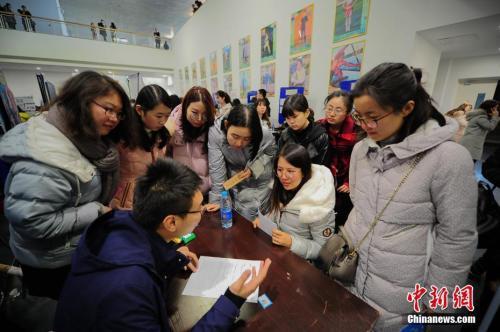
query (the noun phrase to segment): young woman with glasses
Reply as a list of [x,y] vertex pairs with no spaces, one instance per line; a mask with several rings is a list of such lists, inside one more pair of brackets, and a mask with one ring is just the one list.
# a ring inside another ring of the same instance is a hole
[[335,188],[332,174],[326,166],[312,164],[307,151],[303,146],[296,144],[287,144],[283,148],[274,162],[274,181],[272,189],[264,198],[261,207],[261,213],[267,215],[277,224],[277,228],[272,231],[272,242],[277,245],[286,247],[296,254],[306,259],[313,260],[317,258],[321,247],[334,232],[335,216],[334,208],[335,202]]
[[214,118],[216,113],[212,97],[206,88],[194,86],[190,89],[183,98],[182,104],[176,107],[172,112],[166,126],[172,138],[170,144],[171,154],[173,158],[189,167],[197,173],[202,179],[202,184],[200,189],[205,196],[209,190],[211,185],[208,170],[208,150],[207,141],[208,131],[214,122]]
[[111,204],[112,208],[128,209],[132,209],[135,184],[137,178],[145,173],[148,166],[159,158],[164,158],[166,154],[166,146],[170,138],[169,132],[164,126],[171,112],[171,102],[168,94],[163,88],[158,85],[148,85],[141,89],[136,99],[131,118],[132,130],[128,134],[132,139],[127,142],[123,142],[118,145],[120,156],[120,181],[117,189]]
[[[355,145],[352,153],[349,176],[350,194],[354,206],[345,225],[346,234],[355,247],[367,233],[366,239],[358,250],[359,258],[354,283],[350,290],[377,309],[381,314],[374,330],[399,331],[406,321],[408,313],[414,312],[413,301],[407,300],[409,294],[414,292],[417,282],[430,293],[432,285],[441,290],[444,286],[451,295],[456,286],[463,287],[468,274],[477,243],[476,218],[477,186],[474,177],[472,161],[466,149],[453,141],[458,125],[455,121],[449,121],[433,106],[431,98],[420,83],[421,72],[413,71],[403,63],[382,63],[360,78],[351,93],[354,103],[353,119],[366,132],[367,137]],[[430,301],[419,302],[427,307]],[[433,311],[442,312],[439,307]]]
[[130,131],[129,120],[132,115],[128,96],[117,82],[107,76],[88,71],[75,76],[66,82],[57,98],[48,108],[47,112],[11,129],[0,141],[0,158],[12,165],[5,184],[5,215],[10,223],[10,238],[11,248],[23,271],[23,283],[31,295],[49,297],[57,299],[70,268],[72,254],[84,229],[99,216],[111,210],[108,206],[112,198],[119,180],[119,154],[113,142],[129,140],[129,136],[120,136]]
[[210,128],[208,145],[209,155],[209,171],[212,182],[212,186],[209,196],[209,202],[216,204],[220,202],[220,194],[223,190],[223,183],[227,180],[239,173],[242,181],[230,190],[235,210],[242,216],[248,220],[254,222],[257,216],[258,208],[265,190],[272,178],[272,161],[276,150],[273,136],[269,130],[262,128],[258,114],[255,110],[246,106],[237,106],[232,108],[228,115],[220,118],[215,122],[214,126]]
[[337,214],[335,219],[336,227],[343,226],[352,207],[352,204],[349,195],[349,167],[352,150],[357,140],[357,132],[359,128],[355,124],[350,114],[352,109],[352,102],[348,93],[341,91],[336,91],[326,97],[324,112],[326,117],[316,122],[323,127],[328,134],[329,146],[328,157],[329,155],[329,167],[336,181],[336,201],[335,210]]

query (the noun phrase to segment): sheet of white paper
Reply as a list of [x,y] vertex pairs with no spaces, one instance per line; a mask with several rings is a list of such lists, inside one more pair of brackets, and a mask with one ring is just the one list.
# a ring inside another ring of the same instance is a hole
[[[258,273],[260,265],[260,261],[224,258],[201,256],[199,259],[199,268],[197,272],[192,273],[183,291],[182,295],[198,296],[202,297],[217,298],[224,294],[227,288],[240,277],[241,273],[246,270],[255,267]],[[247,302],[257,303],[258,289],[247,298]]]
[[268,217],[260,213],[260,210],[258,215],[260,222],[260,224],[259,228],[261,229],[270,236],[272,236],[272,230],[276,228],[277,228],[277,224],[272,221],[271,218]]

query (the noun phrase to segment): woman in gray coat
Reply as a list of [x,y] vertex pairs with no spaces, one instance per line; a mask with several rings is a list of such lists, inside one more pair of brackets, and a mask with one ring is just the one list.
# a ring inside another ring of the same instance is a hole
[[268,185],[272,178],[272,161],[276,150],[273,136],[268,130],[262,127],[257,112],[245,106],[234,106],[228,115],[219,118],[209,130],[208,139],[208,152],[209,170],[212,186],[209,196],[209,203],[219,203],[224,182],[238,173],[244,180],[230,190],[235,210],[242,216],[251,222],[255,221],[260,203]]
[[286,247],[296,254],[306,259],[313,260],[317,258],[321,247],[333,233],[335,216],[334,208],[335,204],[335,189],[333,176],[327,167],[312,163],[306,148],[298,144],[288,144],[283,147],[274,163],[274,181],[272,189],[262,203],[262,213],[268,215],[277,226],[272,232],[272,243]]
[[[445,286],[449,294],[447,311],[453,311],[451,297],[456,286],[464,286],[477,243],[476,218],[477,187],[473,172],[473,164],[466,149],[452,141],[458,127],[456,121],[449,122],[432,106],[431,99],[414,74],[406,65],[399,63],[382,63],[366,74],[357,82],[352,94],[356,111],[352,115],[355,122],[366,132],[367,137],[356,144],[352,153],[349,173],[351,197],[354,206],[345,225],[345,230],[355,246],[359,245],[362,238],[367,234],[359,249],[359,258],[354,283],[350,290],[377,309],[381,315],[375,327],[376,331],[398,331],[407,323],[407,315],[415,313],[413,303],[407,299],[415,290],[417,282],[428,291],[419,302],[422,309],[442,312],[440,307],[434,308],[428,303],[432,284],[439,289]],[[409,164],[416,162],[417,155],[421,159],[389,203],[389,199],[409,169]],[[387,203],[386,207],[373,229],[369,228]]]
[[83,72],[67,81],[59,95],[47,112],[13,128],[0,141],[0,158],[11,165],[5,184],[5,215],[10,224],[10,246],[16,258],[21,264],[24,285],[31,295],[46,296],[57,299],[70,268],[72,254],[84,229],[100,215],[110,210],[108,204],[113,196],[119,178],[119,155],[111,140],[117,141],[121,132],[131,132],[124,127],[128,123],[123,120],[131,115],[130,103],[126,94],[117,82],[106,76],[93,72]]
[[473,111],[466,114],[466,119],[468,120],[468,124],[465,130],[463,137],[460,142],[470,153],[474,161],[482,159],[484,142],[488,133],[496,128],[500,120],[498,108],[498,102],[494,100],[486,100],[480,105],[478,110]]

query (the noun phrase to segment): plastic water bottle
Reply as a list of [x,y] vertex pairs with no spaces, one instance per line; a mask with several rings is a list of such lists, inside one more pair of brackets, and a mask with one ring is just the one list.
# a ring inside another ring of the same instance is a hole
[[223,228],[226,229],[232,227],[232,204],[229,195],[227,191],[222,191],[221,194],[221,202],[220,206],[221,216],[221,223]]

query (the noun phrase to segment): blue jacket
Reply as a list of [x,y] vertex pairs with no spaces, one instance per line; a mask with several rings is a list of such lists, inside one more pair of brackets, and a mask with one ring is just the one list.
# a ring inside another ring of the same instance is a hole
[[[188,259],[176,250],[178,246],[166,243],[158,234],[147,232],[133,220],[130,211],[115,211],[104,215],[91,224],[85,232],[73,257],[71,272],[62,291],[57,309],[54,329],[59,332],[70,331],[171,331],[167,315],[166,300],[163,296],[166,281],[173,276],[188,263]],[[220,330],[228,330],[239,313],[239,308],[225,296],[221,296],[214,305],[193,328],[194,331]]]

